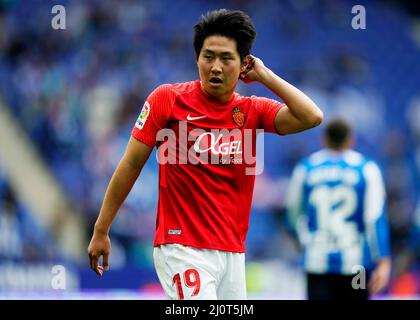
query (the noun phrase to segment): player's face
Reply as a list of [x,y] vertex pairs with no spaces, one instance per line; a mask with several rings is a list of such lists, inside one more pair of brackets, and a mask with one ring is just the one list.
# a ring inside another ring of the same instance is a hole
[[238,53],[235,40],[224,36],[214,35],[206,38],[204,42],[197,61],[201,82],[201,86],[205,93],[222,101],[229,101],[236,87],[243,64]]

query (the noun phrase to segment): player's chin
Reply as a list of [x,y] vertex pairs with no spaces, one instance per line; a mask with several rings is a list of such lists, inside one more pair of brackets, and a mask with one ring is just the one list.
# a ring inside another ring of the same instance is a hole
[[207,88],[207,92],[213,96],[216,97],[223,96],[226,90],[221,86],[208,86]]

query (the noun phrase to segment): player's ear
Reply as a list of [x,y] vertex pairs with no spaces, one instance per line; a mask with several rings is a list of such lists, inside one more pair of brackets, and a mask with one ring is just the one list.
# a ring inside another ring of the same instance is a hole
[[250,61],[250,55],[248,55],[242,60],[241,65],[241,72],[244,72],[247,68],[248,65]]
[[251,61],[251,57],[252,56],[248,55],[242,60],[241,64],[241,68],[240,72],[239,79],[243,79],[245,77],[249,70],[249,65]]

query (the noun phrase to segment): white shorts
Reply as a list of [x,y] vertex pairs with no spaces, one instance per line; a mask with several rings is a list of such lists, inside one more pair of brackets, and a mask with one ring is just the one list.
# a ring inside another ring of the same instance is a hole
[[207,249],[200,249],[178,244],[166,244],[154,248],[154,262],[157,274],[161,284],[168,299],[173,299],[188,300],[193,299],[214,300],[218,299],[225,300],[241,300],[246,299],[245,258],[245,253],[238,253]]

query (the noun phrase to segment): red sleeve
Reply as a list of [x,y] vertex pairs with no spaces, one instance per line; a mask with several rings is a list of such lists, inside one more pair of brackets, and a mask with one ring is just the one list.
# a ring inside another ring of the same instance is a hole
[[133,137],[151,147],[156,146],[156,137],[159,130],[165,128],[171,113],[173,105],[173,93],[171,90],[172,86],[168,84],[162,85],[155,89],[147,98],[142,108],[139,116],[134,126],[131,134]]
[[278,112],[281,108],[285,106],[285,104],[275,100],[267,98],[261,97],[252,96],[251,98],[255,104],[257,112],[259,126],[258,129],[264,129],[265,132],[277,133],[275,126],[275,118]]

